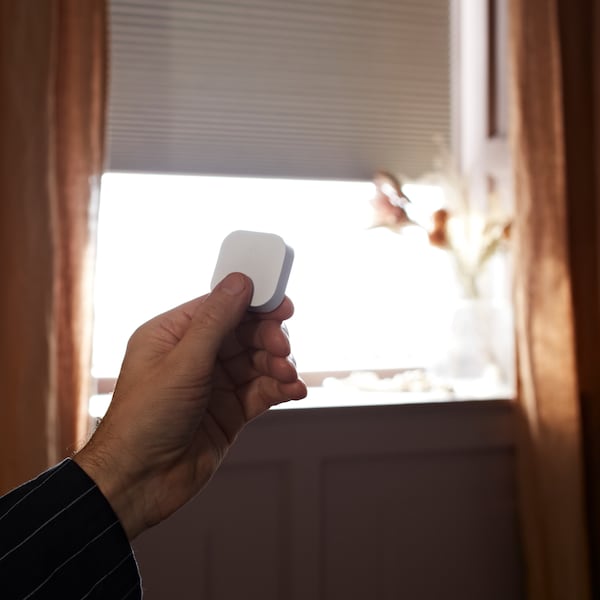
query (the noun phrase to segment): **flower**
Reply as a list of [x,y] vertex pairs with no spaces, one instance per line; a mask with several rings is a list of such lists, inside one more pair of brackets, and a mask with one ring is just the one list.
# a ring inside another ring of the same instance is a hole
[[411,201],[403,194],[399,180],[391,174],[386,172],[380,171],[375,174],[374,178],[374,182],[376,190],[375,195],[371,201],[375,211],[376,219],[373,225],[375,227],[386,227],[394,230],[398,230],[411,222],[405,210],[406,203]]
[[481,202],[476,206],[469,194],[469,181],[459,172],[449,152],[443,149],[438,160],[439,169],[426,175],[411,183],[425,183],[437,185],[443,190],[444,206],[429,211],[425,210],[407,196],[401,179],[387,171],[379,171],[374,174],[375,194],[371,201],[375,213],[373,227],[384,227],[399,233],[406,227],[415,226],[425,230],[431,245],[450,253],[454,259],[457,276],[467,296],[476,297],[480,296],[479,279],[489,261],[496,253],[505,248],[510,235],[512,219],[500,209],[498,200],[493,190],[488,194],[486,211],[480,208]]
[[450,216],[448,210],[442,208],[435,211],[432,216],[432,227],[428,234],[429,241],[431,245],[441,248],[450,248],[451,244],[448,234],[448,223]]

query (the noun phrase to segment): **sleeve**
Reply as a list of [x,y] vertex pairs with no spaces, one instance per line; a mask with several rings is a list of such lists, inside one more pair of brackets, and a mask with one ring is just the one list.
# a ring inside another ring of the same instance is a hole
[[137,566],[130,544],[119,520],[106,499],[89,476],[72,459],[67,459],[51,469],[0,498],[0,595],[3,600],[45,600],[49,599],[74,600],[94,599],[135,600],[142,598],[141,583]]

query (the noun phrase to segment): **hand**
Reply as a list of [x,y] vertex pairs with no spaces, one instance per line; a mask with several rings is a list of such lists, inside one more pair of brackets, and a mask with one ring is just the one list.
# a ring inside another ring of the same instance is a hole
[[121,520],[129,539],[166,518],[192,497],[205,485],[221,463],[227,451],[245,424],[279,402],[306,397],[306,386],[299,378],[290,354],[289,341],[281,322],[293,315],[293,306],[287,297],[276,311],[262,315],[246,312],[252,293],[252,282],[240,273],[227,277],[208,295],[188,303],[153,319],[138,329],[130,339],[111,404],[104,419],[91,439],[74,459],[96,482]]

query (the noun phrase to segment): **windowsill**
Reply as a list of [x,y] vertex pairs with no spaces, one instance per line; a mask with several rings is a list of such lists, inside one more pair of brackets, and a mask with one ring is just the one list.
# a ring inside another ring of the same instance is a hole
[[495,370],[488,370],[479,378],[440,378],[422,369],[407,369],[403,370],[339,372],[326,374],[309,373],[303,376],[308,385],[308,397],[304,400],[283,404],[275,408],[283,409],[358,406],[367,406],[450,402],[480,400],[509,400],[514,398],[514,388],[502,382]]
[[273,407],[274,410],[364,406],[382,406],[410,404],[450,403],[454,402],[500,400],[504,401],[514,399],[514,394],[508,386],[504,387],[499,386],[493,389],[483,390],[468,382],[461,385],[455,386],[454,392],[444,392],[439,390],[423,392],[371,391],[331,389],[327,387],[309,387],[307,399],[283,404]]
[[[479,378],[467,379],[439,378],[422,369],[409,368],[372,371],[350,371],[304,372],[300,374],[308,386],[308,397],[302,400],[289,402],[273,407],[276,410],[406,405],[461,402],[470,401],[512,400],[515,395],[513,386],[503,383],[494,370],[486,372]],[[97,394],[91,397],[89,405],[90,417],[101,418],[105,414],[116,383],[116,378],[102,378],[96,380]]]
[[[514,393],[509,386],[482,387],[481,383],[477,381],[464,381],[453,384],[453,391],[434,390],[430,391],[368,391],[343,387],[334,387],[328,386],[308,388],[308,397],[302,400],[289,402],[273,407],[272,410],[284,410],[378,406],[404,405],[463,402],[470,401],[505,401],[514,399]],[[91,397],[89,412],[91,417],[102,418],[110,401],[111,394],[100,394]]]

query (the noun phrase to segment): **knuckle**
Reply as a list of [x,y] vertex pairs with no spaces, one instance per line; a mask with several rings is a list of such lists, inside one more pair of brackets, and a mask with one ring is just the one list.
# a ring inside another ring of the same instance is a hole
[[134,330],[129,339],[127,343],[127,350],[129,351],[136,348],[140,343],[142,343],[145,336],[146,324],[143,324]]

